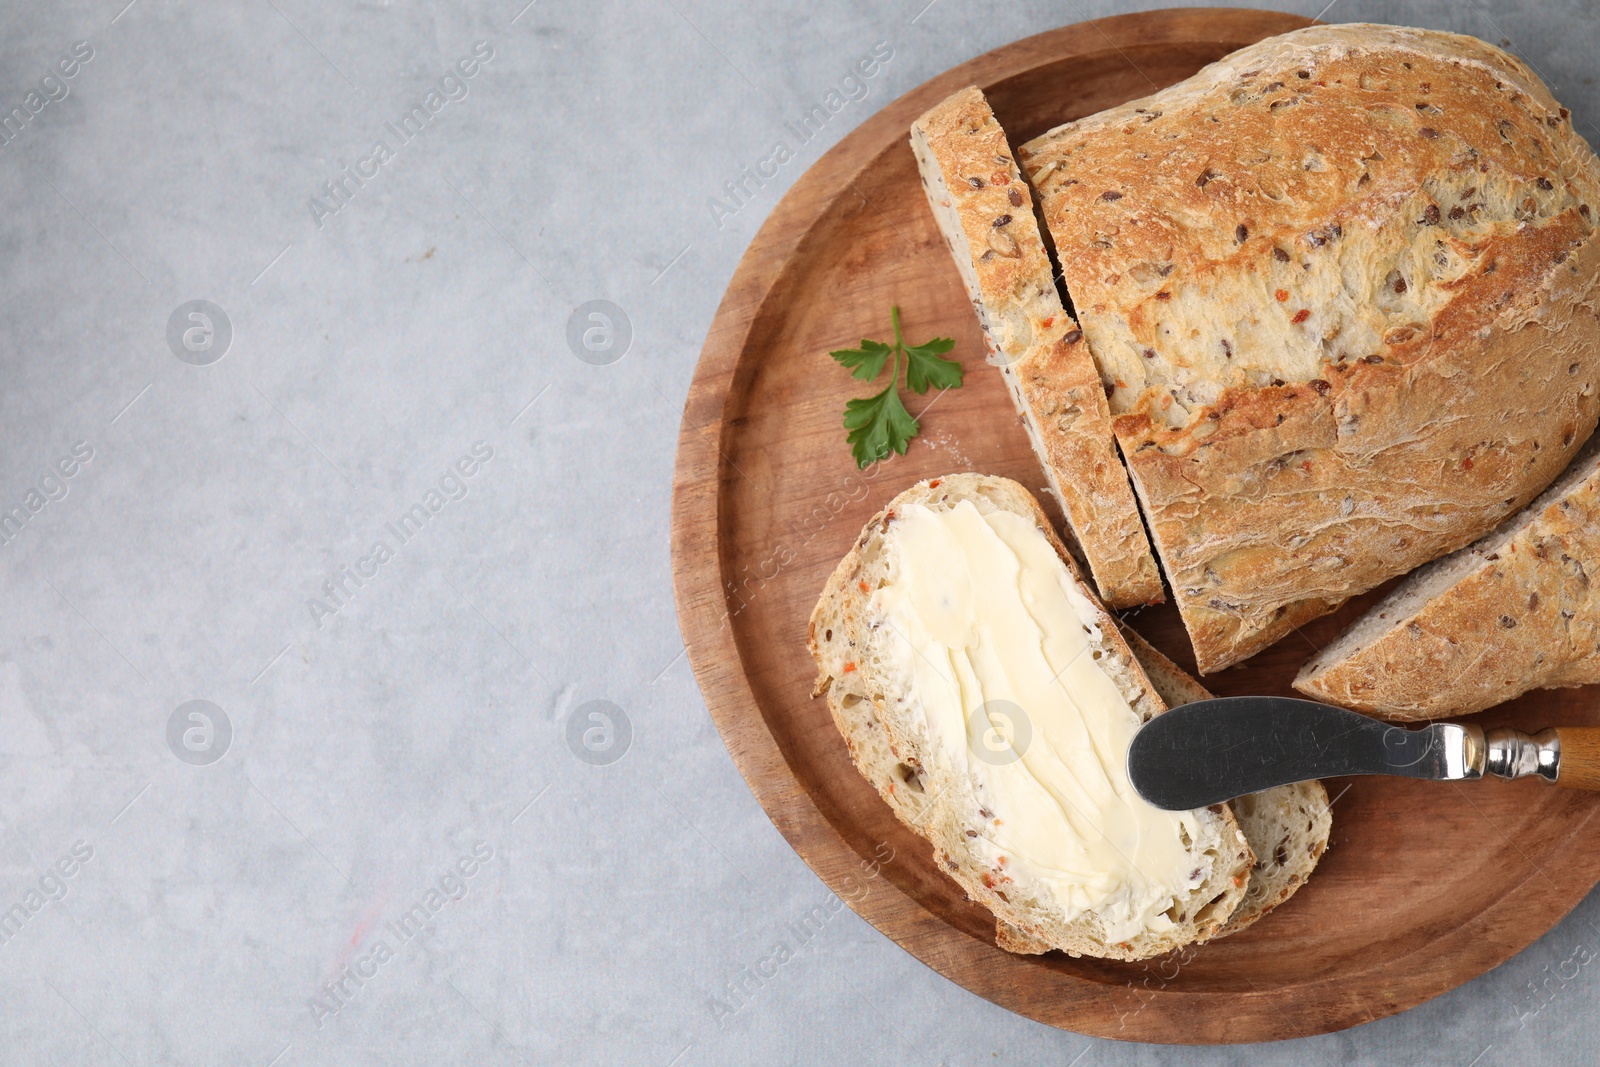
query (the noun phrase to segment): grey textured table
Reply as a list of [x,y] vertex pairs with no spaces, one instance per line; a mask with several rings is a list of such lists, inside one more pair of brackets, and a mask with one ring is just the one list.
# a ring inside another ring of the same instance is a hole
[[[888,100],[959,61],[1041,29],[1123,9],[1110,3],[813,3],[804,14],[772,4],[523,2],[69,0],[48,9],[11,0],[0,14],[0,286],[0,973],[0,1062],[65,1064],[1026,1063],[1592,1063],[1600,980],[1600,901],[1593,897],[1531,949],[1491,974],[1396,1019],[1268,1049],[1173,1049],[1092,1041],[1014,1017],[937,976],[830,898],[748,794],[710,723],[683,654],[669,586],[668,523],[675,432],[700,343],[740,254],[779,195],[824,149]],[[1477,0],[1406,5],[1339,0],[1327,18],[1417,23],[1515,42],[1595,140],[1598,18],[1590,6]],[[746,204],[710,202],[880,41],[893,58]],[[819,904],[830,917],[769,979],[747,972]],[[573,312],[593,299],[621,306],[608,322]]]

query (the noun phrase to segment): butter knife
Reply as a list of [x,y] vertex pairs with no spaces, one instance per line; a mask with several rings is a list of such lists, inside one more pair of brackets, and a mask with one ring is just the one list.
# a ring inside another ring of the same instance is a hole
[[1268,696],[1212,698],[1184,705],[1150,719],[1133,738],[1127,757],[1128,775],[1137,792],[1154,806],[1173,811],[1194,809],[1283,784],[1325,777],[1380,774],[1441,781],[1472,781],[1488,775],[1504,778],[1538,777],[1562,787],[1600,791],[1600,727],[1552,727],[1531,735],[1506,727],[1485,728],[1473,723],[1436,723],[1413,730],[1341,708],[1307,700]]

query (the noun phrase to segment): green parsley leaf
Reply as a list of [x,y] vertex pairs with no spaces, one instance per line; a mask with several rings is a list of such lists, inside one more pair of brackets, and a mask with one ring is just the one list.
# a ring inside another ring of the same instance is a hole
[[952,338],[937,338],[919,346],[906,346],[905,351],[908,357],[906,381],[909,388],[919,394],[925,394],[930,385],[943,389],[959,387],[963,381],[963,367],[957,362],[941,358],[942,354],[951,350],[955,344]]
[[853,378],[869,382],[880,374],[884,364],[895,348],[884,343],[863,338],[860,349],[837,350],[830,352],[830,356],[845,367],[851,369]]
[[907,410],[901,400],[895,383],[891,382],[882,392],[868,398],[853,399],[847,402],[843,423],[848,432],[847,439],[859,469],[886,457],[891,451],[904,456],[910,440],[919,432],[919,423]]
[[898,391],[900,356],[906,356],[906,386],[915,392],[924,395],[932,385],[942,389],[956,388],[963,384],[963,368],[958,362],[941,357],[955,346],[951,338],[936,338],[919,345],[907,345],[902,333],[898,306],[890,308],[894,332],[894,345],[863,338],[860,348],[831,351],[829,356],[851,371],[854,379],[868,381],[878,378],[886,362],[892,361],[889,385],[875,396],[848,400],[843,421],[857,466],[862,468],[893,453],[904,455],[910,440],[920,431],[919,421],[908,413]]

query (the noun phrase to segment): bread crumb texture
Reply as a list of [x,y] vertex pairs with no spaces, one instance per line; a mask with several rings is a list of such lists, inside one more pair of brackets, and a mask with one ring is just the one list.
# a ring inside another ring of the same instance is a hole
[[1036,187],[1078,317],[1109,396],[1115,429],[1203,673],[1241,660],[1354,595],[1480,537],[1554,479],[1595,427],[1600,377],[1600,248],[1593,239],[1600,172],[1593,153],[1535,75],[1523,63],[1473,37],[1355,23],[1307,28],[1241,50],[1162,93],[1065,125],[1021,147],[1019,159]]

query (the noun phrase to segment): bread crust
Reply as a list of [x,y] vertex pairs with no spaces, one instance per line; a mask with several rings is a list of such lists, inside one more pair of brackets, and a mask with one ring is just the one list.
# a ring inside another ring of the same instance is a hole
[[1428,719],[1475,713],[1537,688],[1570,687],[1600,682],[1600,591],[1592,586],[1600,574],[1600,441],[1591,441],[1562,479],[1530,507],[1489,536],[1415,574],[1303,667],[1293,685],[1310,696],[1398,721]]
[[1203,674],[1233,665],[1356,594],[1479,537],[1549,484],[1593,430],[1600,410],[1600,242],[1594,240],[1593,212],[1600,208],[1600,164],[1543,85],[1521,62],[1473,38],[1421,30],[1356,25],[1310,27],[1241,50],[1166,91],[1061,127],[1021,147],[1019,155],[1038,191],[1090,349],[1112,394],[1113,425]]
[[1162,581],[1111,429],[1110,408],[1083,334],[1063,307],[1035,215],[1032,194],[1015,163],[1007,140],[982,93],[972,86],[953,95],[920,117],[912,126],[911,141],[922,171],[924,188],[978,312],[990,358],[1004,376],[1046,473],[1049,490],[1062,507],[1072,537],[1088,564],[1103,601],[1115,608],[1162,601]]
[[[872,673],[868,655],[873,633],[867,603],[882,573],[883,543],[896,509],[914,502],[937,508],[970,499],[980,510],[1002,508],[1031,517],[1087,594],[1081,574],[1034,498],[1016,482],[993,476],[959,473],[919,483],[897,496],[869,522],[828,581],[808,626],[808,647],[820,670],[813,695],[823,695],[855,764],[903,823],[932,843],[935,864],[997,918],[997,945],[1015,953],[1060,949],[1070,954],[1129,960],[1145,959],[1214,936],[1244,898],[1254,857],[1226,804],[1201,814],[1203,828],[1211,835],[1211,873],[1183,905],[1174,930],[1163,933],[1146,931],[1125,942],[1109,943],[1100,936],[1100,922],[1091,912],[1071,921],[1030,903],[1005,869],[991,866],[971,847],[966,831],[988,818],[971,787],[928,754],[926,732]],[[1093,642],[1103,664],[1137,714],[1145,719],[1166,709],[1119,633],[1112,617],[1102,610]]]

